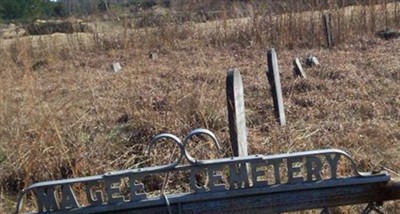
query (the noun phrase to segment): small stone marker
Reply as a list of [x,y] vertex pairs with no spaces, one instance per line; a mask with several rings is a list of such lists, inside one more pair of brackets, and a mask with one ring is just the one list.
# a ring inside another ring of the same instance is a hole
[[273,98],[273,102],[276,116],[280,125],[283,126],[286,124],[286,119],[284,109],[283,99],[280,78],[278,63],[277,55],[275,49],[272,49],[267,52],[268,64],[267,77],[271,87],[271,94]]
[[153,60],[157,60],[158,58],[158,52],[156,51],[151,51],[149,55],[150,59]]
[[306,77],[306,75],[301,64],[300,60],[297,58],[293,61],[294,67],[294,73],[295,77],[307,78]]
[[226,81],[227,104],[228,110],[229,129],[231,146],[233,151],[234,156],[239,157],[248,155],[247,146],[247,136],[246,123],[245,112],[244,99],[243,86],[241,76],[239,70],[235,68],[228,70]]
[[311,55],[309,55],[306,59],[306,65],[310,66],[308,67],[319,66],[320,64],[318,60],[315,56]]
[[113,63],[112,63],[111,67],[111,71],[114,72],[118,72],[122,70],[122,68],[119,62],[115,62]]

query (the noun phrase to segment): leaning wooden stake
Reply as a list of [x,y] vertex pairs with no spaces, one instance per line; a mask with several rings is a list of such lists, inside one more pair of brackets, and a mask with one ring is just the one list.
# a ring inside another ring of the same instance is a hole
[[244,99],[243,86],[241,77],[240,73],[238,69],[234,68],[229,70],[227,74],[226,83],[227,103],[228,111],[229,129],[231,145],[234,156],[248,156],[247,145],[247,136],[246,123],[245,112]]
[[274,106],[275,114],[277,118],[280,125],[283,126],[286,124],[286,119],[284,109],[283,99],[281,86],[279,70],[278,63],[277,55],[275,49],[270,49],[272,50],[269,50],[267,55],[268,61],[268,69],[266,73],[271,87],[271,94],[273,98],[273,102]]

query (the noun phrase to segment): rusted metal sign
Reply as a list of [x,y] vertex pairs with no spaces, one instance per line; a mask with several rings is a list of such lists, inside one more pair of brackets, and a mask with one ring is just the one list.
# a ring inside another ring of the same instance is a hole
[[[199,160],[191,156],[186,148],[188,140],[196,135],[208,135],[219,150],[219,144],[214,134],[207,130],[198,129],[193,131],[182,141],[176,136],[169,134],[157,135],[149,146],[150,151],[159,140],[168,139],[174,141],[180,152],[178,158],[173,162],[166,165],[112,172],[102,175],[80,178],[37,183],[24,190],[19,200],[16,213],[21,213],[25,204],[22,200],[33,196],[37,205],[35,210],[28,210],[32,213],[124,213],[131,211],[142,213],[217,213],[223,210],[234,213],[238,213],[245,208],[249,210],[257,210],[262,208],[266,213],[316,208],[353,203],[367,203],[399,197],[399,193],[388,193],[381,197],[377,197],[377,192],[388,191],[387,186],[390,182],[390,176],[385,172],[375,174],[358,172],[354,161],[344,151],[332,149],[273,155],[254,155],[243,157],[224,158],[213,160]],[[145,178],[152,175],[181,172],[186,178],[181,181],[188,184],[187,192],[182,192],[178,194],[154,193],[147,189]],[[201,173],[207,182],[199,181]]]

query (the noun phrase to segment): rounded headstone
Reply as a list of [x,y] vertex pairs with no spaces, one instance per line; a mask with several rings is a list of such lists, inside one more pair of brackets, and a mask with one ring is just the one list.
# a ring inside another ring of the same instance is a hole
[[240,73],[238,69],[234,68],[229,70],[227,74],[226,85],[227,99],[228,111],[229,127],[230,139],[233,152],[234,156],[248,156],[247,145],[247,137],[246,122],[244,100],[243,86]]

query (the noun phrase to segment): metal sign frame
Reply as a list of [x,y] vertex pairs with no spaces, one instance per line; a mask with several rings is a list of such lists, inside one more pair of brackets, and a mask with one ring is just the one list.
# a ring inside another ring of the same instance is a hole
[[[36,199],[37,207],[36,213],[105,213],[109,212],[122,213],[128,210],[140,213],[217,213],[223,210],[229,210],[233,213],[237,213],[244,208],[255,211],[262,208],[266,213],[329,207],[330,206],[348,204],[378,202],[399,197],[400,193],[387,187],[391,182],[390,176],[384,171],[376,174],[358,172],[355,163],[348,154],[340,150],[331,149],[272,155],[254,155],[243,157],[224,158],[215,160],[197,160],[190,155],[186,148],[188,141],[195,135],[206,135],[210,137],[218,150],[219,145],[215,135],[208,130],[198,129],[189,133],[183,141],[171,134],[163,134],[156,136],[149,146],[149,152],[158,141],[165,139],[171,139],[179,149],[179,157],[172,163],[166,165],[135,169],[112,172],[102,175],[37,183],[24,190],[19,199],[16,213],[20,213],[25,195],[33,193]],[[165,194],[149,197],[141,180],[145,175],[176,172],[187,172],[190,178],[190,192],[169,195]],[[82,205],[78,203],[72,186],[77,184],[83,185],[88,204]],[[207,184],[198,185],[195,174],[201,171],[206,172],[208,180]],[[339,175],[338,169],[344,161],[350,174],[344,176]],[[123,180],[128,181],[129,194],[123,194],[119,186]],[[189,164],[181,165],[184,158]],[[273,182],[269,181],[266,176],[273,177]],[[395,182],[396,189],[400,186]],[[323,171],[327,173],[322,177]]]

